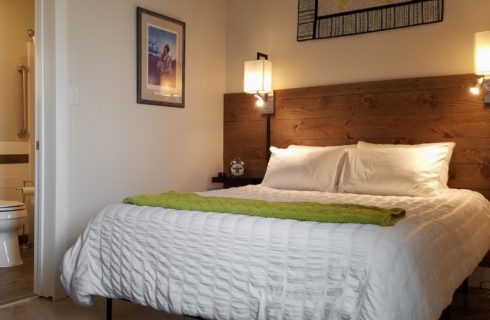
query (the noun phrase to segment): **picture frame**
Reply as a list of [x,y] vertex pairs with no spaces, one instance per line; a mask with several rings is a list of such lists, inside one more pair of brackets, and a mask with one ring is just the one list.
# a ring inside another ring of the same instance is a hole
[[158,13],[137,6],[137,103],[181,108],[185,108],[185,23]]
[[318,39],[334,38],[403,28],[442,22],[444,14],[444,0],[387,0],[349,1],[315,0],[298,0],[298,10],[297,41],[306,41]]

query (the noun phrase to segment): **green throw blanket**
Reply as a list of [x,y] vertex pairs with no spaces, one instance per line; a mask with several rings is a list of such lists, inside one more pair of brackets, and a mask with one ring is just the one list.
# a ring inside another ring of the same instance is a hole
[[405,210],[397,208],[387,209],[370,206],[365,206],[350,204],[325,204],[310,202],[273,202],[258,200],[222,197],[207,197],[192,193],[168,192],[166,193],[151,195],[141,195],[125,198],[123,203],[145,206],[168,208],[172,209],[193,211],[214,212],[233,214],[238,214],[271,218],[299,220],[300,221],[311,221],[329,223],[345,223],[372,224],[382,226],[392,226],[405,216]]

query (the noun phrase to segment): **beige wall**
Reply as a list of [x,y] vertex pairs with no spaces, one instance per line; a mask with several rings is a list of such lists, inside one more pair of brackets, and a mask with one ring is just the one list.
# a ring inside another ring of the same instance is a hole
[[330,39],[324,39],[302,42],[296,42],[297,12],[297,0],[227,0],[227,55],[226,92],[243,92],[243,61],[255,59],[256,51],[268,53],[273,64],[273,88],[278,89],[340,83],[424,76],[470,73],[473,69],[473,32],[490,30],[490,0],[445,0],[444,22],[395,30]]
[[26,33],[28,28],[34,28],[34,0],[0,0],[0,141],[22,141],[17,135],[22,123],[21,104],[21,77],[17,70],[17,65],[22,64],[27,65],[27,42],[31,40]]
[[[108,204],[121,201],[126,196],[142,193],[155,193],[170,190],[201,191],[211,187],[211,177],[222,169],[222,140],[223,112],[222,99],[225,86],[225,0],[104,0],[67,1],[67,85],[79,87],[80,105],[76,106],[66,105],[68,123],[61,125],[60,130],[66,130],[66,142],[67,154],[66,163],[57,164],[67,185],[67,218],[69,241],[75,240],[91,217]],[[136,104],[136,9],[138,5],[150,10],[184,21],[186,25],[186,104],[185,109]],[[63,94],[67,88],[56,88]],[[57,154],[62,154],[63,150],[57,150]]]

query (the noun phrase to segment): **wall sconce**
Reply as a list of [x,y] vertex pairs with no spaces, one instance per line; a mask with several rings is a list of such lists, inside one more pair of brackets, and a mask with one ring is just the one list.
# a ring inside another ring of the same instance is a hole
[[244,64],[244,92],[255,95],[256,101],[256,106],[260,108],[261,112],[266,115],[266,159],[270,159],[271,131],[271,116],[274,112],[274,102],[272,92],[272,63],[268,59],[268,55],[258,52],[257,53],[257,60],[251,61],[246,61]]
[[268,59],[268,55],[258,52],[257,53],[257,60],[247,61],[244,64],[244,91],[250,94],[254,94],[256,99],[256,106],[260,108],[263,114],[271,114],[274,112],[272,90],[272,63]]
[[476,74],[480,76],[477,82],[474,86],[470,88],[470,92],[475,95],[481,94],[480,93],[483,88],[484,102],[489,105],[490,101],[490,31],[484,31],[475,33],[474,44],[474,70]]

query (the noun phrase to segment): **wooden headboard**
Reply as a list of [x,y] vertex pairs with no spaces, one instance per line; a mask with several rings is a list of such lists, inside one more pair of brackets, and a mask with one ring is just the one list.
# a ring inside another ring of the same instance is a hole
[[[376,143],[401,143],[412,144],[430,142],[454,141],[456,144],[450,168],[449,186],[474,190],[480,192],[490,199],[490,107],[484,105],[482,96],[472,96],[468,89],[476,82],[476,75],[453,75],[447,76],[381,81],[279,90],[274,91],[275,103],[275,112],[271,120],[271,145],[279,147],[286,147],[291,144],[318,145],[335,145],[352,144],[360,140]],[[240,157],[246,162],[246,176],[263,176],[266,168],[266,120],[254,104],[253,95],[238,93],[224,95],[224,165],[226,170],[233,158]]]

